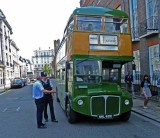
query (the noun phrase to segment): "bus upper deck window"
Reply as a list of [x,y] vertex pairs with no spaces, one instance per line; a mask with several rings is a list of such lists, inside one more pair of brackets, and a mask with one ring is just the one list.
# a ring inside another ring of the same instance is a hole
[[123,21],[121,24],[120,29],[121,29],[121,33],[128,33],[128,25],[127,21]]
[[77,17],[77,30],[80,31],[98,31],[98,32],[102,30],[102,24],[101,17],[90,17],[81,16]]
[[122,19],[114,18],[106,18],[105,21],[105,32],[108,33],[127,33],[128,32],[127,25],[128,27],[126,20]]
[[91,24],[89,24],[87,28],[88,31],[93,31],[93,25]]

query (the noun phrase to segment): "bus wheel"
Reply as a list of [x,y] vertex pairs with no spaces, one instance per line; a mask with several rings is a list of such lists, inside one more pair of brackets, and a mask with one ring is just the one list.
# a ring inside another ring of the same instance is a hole
[[56,87],[56,98],[57,102],[61,102],[60,101],[58,97],[58,91]]
[[71,123],[76,123],[77,119],[77,113],[74,111],[73,110],[71,107],[69,100],[67,101],[66,110],[66,115],[68,119],[68,122]]
[[120,116],[120,120],[123,121],[128,121],[130,117],[131,113],[131,111],[127,111],[129,112],[124,113]]

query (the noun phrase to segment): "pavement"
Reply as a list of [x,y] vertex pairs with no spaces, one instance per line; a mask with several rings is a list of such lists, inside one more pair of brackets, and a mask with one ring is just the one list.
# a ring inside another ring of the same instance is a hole
[[0,86],[0,94],[5,92],[6,91],[10,89],[10,86],[9,85],[5,86],[5,88],[4,90],[4,86]]
[[148,118],[160,123],[160,107],[158,101],[154,100],[149,100],[147,107],[149,108],[145,109],[143,107],[144,98],[141,96],[136,96],[136,99],[133,99],[133,105],[132,112],[134,112]]
[[[144,98],[142,96],[136,95],[136,99],[133,99],[133,103],[132,112],[134,112],[138,114],[153,120],[160,123],[160,107],[159,105],[158,107],[158,101],[156,100],[150,100],[147,107],[149,108],[145,109],[143,108],[143,104]],[[4,86],[0,86],[0,95],[5,92],[7,91],[4,91]],[[9,87],[6,88],[10,89]],[[160,102],[159,104],[160,106]]]

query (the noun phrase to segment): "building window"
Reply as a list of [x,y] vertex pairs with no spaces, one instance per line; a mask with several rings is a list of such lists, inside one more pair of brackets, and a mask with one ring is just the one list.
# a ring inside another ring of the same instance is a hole
[[130,0],[130,21],[131,25],[132,39],[134,40],[139,38],[138,27],[138,17],[137,4],[137,0]]
[[158,77],[159,75],[160,77],[160,58],[159,45],[155,45],[150,47],[149,48],[149,60],[150,72],[151,80],[153,85],[157,85],[156,84]]
[[158,29],[158,0],[146,0],[146,10],[147,24],[147,31],[151,31],[157,29]]
[[133,51],[134,62],[136,67],[135,72],[135,82],[133,83],[138,84],[139,84],[141,80],[140,76],[141,72],[140,67],[140,54],[139,50],[135,50],[137,51]]

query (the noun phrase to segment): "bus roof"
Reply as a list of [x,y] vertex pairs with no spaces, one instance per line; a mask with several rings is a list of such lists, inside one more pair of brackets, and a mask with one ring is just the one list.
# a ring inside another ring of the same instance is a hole
[[89,7],[81,7],[74,10],[72,16],[77,15],[88,15],[107,16],[115,17],[124,18],[128,18],[128,15],[124,12],[119,10],[107,8],[101,7],[87,6]]

